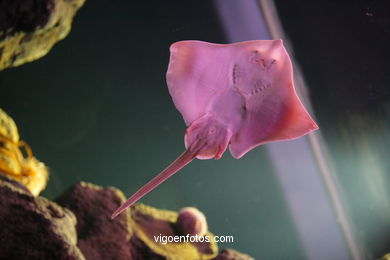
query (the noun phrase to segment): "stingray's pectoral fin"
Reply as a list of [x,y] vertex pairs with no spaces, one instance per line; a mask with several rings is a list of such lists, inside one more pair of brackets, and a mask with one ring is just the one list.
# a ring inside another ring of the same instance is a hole
[[134,194],[123,204],[112,214],[111,219],[113,219],[123,212],[124,210],[132,205],[144,196],[166,180],[185,166],[189,163],[196,157],[196,153],[190,151],[186,151],[181,154],[178,158],[165,169],[150,181],[142,187]]

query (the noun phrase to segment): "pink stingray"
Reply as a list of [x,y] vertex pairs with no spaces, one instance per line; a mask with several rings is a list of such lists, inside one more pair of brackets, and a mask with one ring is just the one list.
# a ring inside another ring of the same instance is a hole
[[168,88],[176,107],[181,113],[188,128],[185,135],[185,143],[186,151],[164,170],[140,189],[115,211],[111,218],[114,218],[126,209],[189,163],[195,158],[202,159],[219,159],[228,147],[233,157],[238,159],[255,147],[273,141],[294,139],[302,136],[318,128],[300,101],[294,89],[293,81],[292,64],[281,40],[256,40],[229,44],[215,44],[199,41],[183,41],[174,43],[170,48],[171,55],[167,73],[167,80]]

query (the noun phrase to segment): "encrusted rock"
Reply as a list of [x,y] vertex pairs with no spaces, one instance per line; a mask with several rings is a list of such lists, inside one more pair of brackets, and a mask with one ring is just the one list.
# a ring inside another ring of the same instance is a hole
[[215,259],[216,260],[253,260],[255,259],[249,256],[250,255],[243,254],[235,250],[231,249],[223,249],[218,255]]
[[[158,209],[142,204],[136,204],[130,208],[132,223],[133,221],[134,236],[140,239],[147,247],[151,251],[165,259],[205,259],[212,259],[217,255],[218,251],[217,245],[214,241],[214,235],[207,231],[204,236],[194,235],[196,236],[182,235],[177,229],[177,223],[178,213],[176,212],[162,209]],[[175,238],[179,241],[170,241],[167,239],[173,239]]]
[[47,54],[56,42],[66,37],[70,30],[73,18],[78,9],[82,6],[85,0],[14,0],[10,1],[0,1],[0,70],[10,67],[18,66],[37,59]]
[[[114,220],[110,218],[113,211],[125,201],[124,195],[118,190],[114,188],[105,188],[82,182],[75,185],[56,200],[59,204],[71,210],[77,217],[78,246],[87,259],[117,259],[121,260],[134,259],[190,259],[213,259],[217,254],[217,245],[213,242],[196,242],[166,243],[162,241],[156,241],[154,236],[179,236],[180,234],[176,227],[176,223],[178,216],[178,212],[158,209],[148,206],[142,204],[138,204],[128,209]],[[213,235],[208,232],[206,234],[212,239]]]
[[[94,259],[138,260],[147,259],[157,260],[172,259],[204,260],[208,259],[227,260],[248,260],[253,258],[230,249],[224,250],[217,256],[217,246],[213,239],[213,235],[207,231],[203,236],[194,235],[198,237],[207,237],[211,240],[187,241],[189,235],[184,235],[178,231],[177,221],[180,215],[184,223],[188,223],[182,218],[188,218],[186,213],[189,209],[191,221],[191,230],[194,223],[192,219],[193,215],[198,219],[198,210],[193,208],[184,208],[181,215],[176,212],[158,209],[141,204],[134,205],[114,220],[110,218],[112,212],[126,200],[123,194],[115,188],[105,188],[91,184],[82,182],[74,186],[56,200],[61,206],[42,197],[34,197],[26,187],[5,175],[0,174],[0,223],[6,223],[0,230],[0,256],[6,259],[69,259],[73,260]],[[180,237],[185,241],[167,241],[167,236],[174,237]],[[203,214],[201,221],[205,222]]]
[[2,223],[0,231],[0,255],[2,259],[26,259],[33,260],[38,259],[77,260],[81,260],[85,259],[76,245],[77,241],[76,227],[76,219],[73,213],[46,199],[41,197],[35,197],[25,188],[20,184],[9,178],[1,174],[0,183],[0,223]]
[[129,241],[132,234],[130,226],[130,216],[128,210],[119,216],[115,221],[111,221],[110,217],[112,212],[125,201],[124,195],[118,190],[114,188],[105,188],[91,184],[83,182],[75,185],[56,200],[61,205],[71,210],[76,215],[77,219],[78,246],[87,259],[101,260],[106,259],[126,260],[131,259]]
[[[0,173],[0,223],[5,223],[0,230],[0,259],[65,259],[76,260],[91,259],[140,260],[147,259],[156,260],[169,259],[204,260],[208,259],[227,260],[250,260],[250,257],[230,249],[223,250],[217,255],[217,245],[213,240],[214,236],[207,231],[202,238],[207,236],[211,241],[202,241],[197,233],[199,241],[183,241],[175,242],[166,240],[167,236],[185,239],[190,235],[184,235],[178,231],[177,221],[179,214],[173,211],[158,209],[141,204],[136,204],[112,221],[110,216],[114,210],[125,201],[125,196],[116,188],[106,188],[83,182],[75,185],[56,200],[61,206],[42,197],[34,197],[27,188],[20,183]],[[192,216],[198,221],[197,209],[190,208],[191,230],[193,226]],[[183,214],[182,218],[188,218],[187,214]],[[182,211],[188,213],[186,208]]]

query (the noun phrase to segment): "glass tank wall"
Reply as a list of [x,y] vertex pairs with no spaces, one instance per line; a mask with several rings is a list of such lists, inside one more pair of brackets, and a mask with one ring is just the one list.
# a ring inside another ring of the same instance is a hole
[[296,60],[300,64],[309,89],[313,107],[320,124],[321,130],[329,156],[328,164],[334,170],[359,248],[364,259],[375,259],[390,251],[390,205],[388,188],[390,181],[389,149],[390,145],[390,47],[390,5],[388,1],[324,1],[320,3],[312,1],[289,2],[283,1],[275,1],[283,27],[292,44]]
[[[155,190],[143,198],[141,202],[160,208],[176,210],[186,206],[195,206],[206,214],[210,231],[217,235],[233,235],[234,243],[218,244],[222,248],[233,248],[259,259],[373,259],[389,252],[389,198],[388,190],[390,166],[387,159],[389,151],[389,47],[389,4],[379,1],[363,1],[351,4],[304,1],[299,2],[275,1],[276,11],[271,18],[281,23],[293,57],[307,84],[300,92],[320,126],[321,151],[330,156],[326,162],[318,161],[310,138],[304,138],[285,145],[280,143],[258,147],[239,160],[235,160],[227,153],[219,160],[196,160]],[[37,157],[50,167],[50,182],[42,195],[54,199],[74,183],[85,181],[104,186],[116,186],[129,196],[184,151],[184,132],[186,127],[167,90],[165,75],[169,58],[169,47],[173,42],[192,39],[218,43],[225,43],[253,39],[270,39],[273,33],[264,8],[259,2],[250,0],[230,1],[166,1],[144,2],[95,0],[86,2],[75,18],[72,30],[68,37],[57,44],[47,56],[34,62],[0,72],[1,107],[16,120],[22,139],[29,143]],[[332,186],[324,179],[321,162],[332,169]],[[340,212],[347,223],[340,223]],[[341,203],[341,213],[334,204]],[[357,253],[353,253],[353,245],[358,247]],[[338,188],[335,194],[331,192],[332,187]]]

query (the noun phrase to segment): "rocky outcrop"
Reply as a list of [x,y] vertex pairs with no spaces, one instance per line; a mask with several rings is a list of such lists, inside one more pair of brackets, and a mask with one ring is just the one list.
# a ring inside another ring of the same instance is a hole
[[253,260],[255,259],[246,254],[243,254],[235,250],[231,249],[223,249],[218,255],[215,259],[216,260]]
[[10,67],[15,67],[42,57],[47,54],[56,42],[66,37],[70,30],[73,18],[78,9],[82,6],[85,0],[15,0],[11,1],[0,1],[0,70]]
[[[194,208],[185,208],[179,213],[173,211],[158,209],[142,204],[136,204],[118,216],[115,220],[111,220],[111,213],[125,201],[125,196],[116,188],[106,188],[83,182],[75,185],[53,202],[41,197],[32,195],[29,190],[15,180],[0,174],[0,219],[2,226],[0,233],[0,256],[5,259],[27,259],[31,260],[40,259],[74,260],[93,259],[137,260],[150,259],[154,260],[167,259],[205,260],[209,259],[226,260],[249,260],[253,258],[230,249],[223,250],[218,254],[217,244],[213,240],[213,235],[207,229],[206,219],[203,214]],[[211,241],[198,240],[194,241],[184,240],[179,242],[165,241],[168,236],[186,238],[185,233],[201,236],[208,236]]]
[[101,260],[106,259],[112,259],[123,260],[132,259],[129,242],[132,234],[132,229],[130,225],[130,216],[127,210],[113,222],[110,217],[112,212],[123,203],[125,199],[122,193],[118,189],[112,188],[104,188],[88,183],[82,182],[72,187],[56,200],[62,206],[74,212],[78,220],[77,224],[78,242],[78,246],[87,259]]
[[34,260],[36,259],[81,260],[85,259],[83,255],[77,246],[76,219],[75,215],[70,211],[61,207],[55,203],[41,197],[34,197],[29,191],[14,180],[10,179],[4,175],[1,175],[0,182],[0,223],[2,223],[0,231],[0,255],[2,259],[24,259]]

